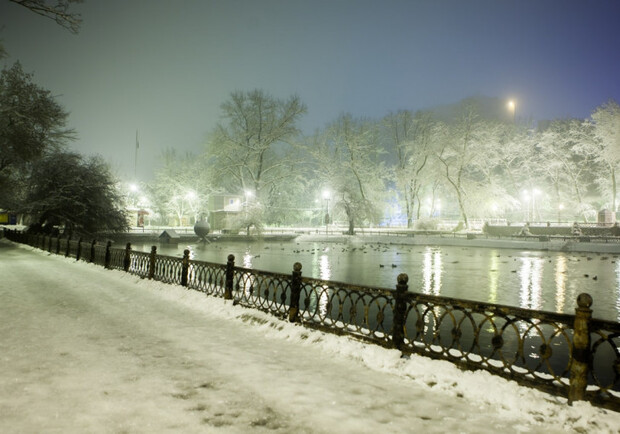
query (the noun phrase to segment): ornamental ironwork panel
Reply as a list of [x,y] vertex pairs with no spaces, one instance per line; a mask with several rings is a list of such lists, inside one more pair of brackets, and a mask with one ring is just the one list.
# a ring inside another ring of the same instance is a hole
[[484,369],[505,377],[529,382],[533,380],[545,389],[559,388],[562,395],[567,395],[568,375],[571,357],[573,316],[546,312],[534,312],[523,309],[412,293],[406,293],[408,306],[405,323],[405,344],[404,351],[447,360],[471,369]]
[[343,283],[304,278],[302,282],[300,301],[300,311],[303,322],[324,328],[333,329],[340,333],[345,333],[372,340],[386,345],[390,340],[389,336],[392,326],[393,307],[394,301],[390,290],[356,286]]
[[126,250],[124,249],[110,248],[110,261],[109,266],[111,269],[115,269],[124,270],[124,261]]
[[250,269],[234,267],[233,293],[233,297],[236,303],[255,308],[280,316],[288,315],[288,309],[290,301],[290,276],[282,274],[252,270]]
[[150,258],[150,254],[142,252],[132,251],[130,253],[130,264],[128,272],[135,274],[143,278],[148,277]]
[[620,324],[615,322],[593,319],[590,323],[591,355],[591,363],[586,394],[590,400],[595,402],[602,401],[614,398],[620,401]]
[[204,293],[208,295],[223,297],[225,282],[225,273],[226,269],[225,265],[198,261],[190,261],[188,273],[188,287]]
[[180,284],[181,282],[182,259],[168,256],[156,255],[155,268],[153,279],[168,283]]

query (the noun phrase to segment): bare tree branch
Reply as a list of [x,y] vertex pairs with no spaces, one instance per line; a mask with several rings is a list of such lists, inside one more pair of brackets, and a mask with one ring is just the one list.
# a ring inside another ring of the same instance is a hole
[[[51,3],[46,0],[9,0],[9,1],[24,7],[39,15],[53,20],[59,25],[73,33],[78,34],[82,20],[80,14],[70,12],[71,5],[75,3],[81,3],[83,0],[56,0],[55,4]],[[0,59],[2,53],[0,50]]]

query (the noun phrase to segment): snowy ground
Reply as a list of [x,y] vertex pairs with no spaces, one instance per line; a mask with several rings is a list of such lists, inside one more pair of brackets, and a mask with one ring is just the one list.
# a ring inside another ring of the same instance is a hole
[[620,415],[579,402],[570,408],[563,400],[484,373],[461,372],[450,364],[417,357],[402,360],[397,352],[343,338],[311,331],[203,294],[60,257],[0,240],[0,433],[114,433],[203,432],[214,433],[271,432],[278,433],[489,432],[620,432]]

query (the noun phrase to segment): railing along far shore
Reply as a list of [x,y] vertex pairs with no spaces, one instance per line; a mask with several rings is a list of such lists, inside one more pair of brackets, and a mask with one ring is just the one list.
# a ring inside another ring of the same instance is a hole
[[302,264],[296,262],[290,275],[244,268],[235,265],[233,255],[228,255],[226,265],[192,260],[187,249],[182,258],[159,255],[154,245],[150,253],[133,251],[129,242],[124,249],[113,248],[110,240],[106,243],[15,231],[4,230],[6,238],[57,254],[101,265],[106,268],[121,270],[146,278],[187,287],[209,295],[231,300],[236,304],[270,313],[282,319],[326,332],[350,336],[360,340],[400,350],[403,355],[416,354],[452,362],[463,369],[474,370],[482,369],[505,378],[567,399],[568,403],[583,400],[620,412],[620,323],[592,318],[592,297],[584,292],[578,296],[574,315],[524,309],[515,307],[409,292],[407,274],[399,275],[394,289],[369,287],[302,277]]

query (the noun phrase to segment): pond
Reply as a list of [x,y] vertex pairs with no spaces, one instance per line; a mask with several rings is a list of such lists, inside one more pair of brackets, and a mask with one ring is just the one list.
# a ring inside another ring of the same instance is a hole
[[[594,298],[593,317],[620,322],[620,259],[616,254],[574,253],[467,247],[437,246],[406,246],[379,244],[369,244],[356,246],[340,243],[314,242],[257,242],[221,241],[208,244],[198,243],[187,245],[158,245],[158,253],[178,257],[188,248],[192,259],[225,264],[228,254],[235,254],[235,265],[247,268],[290,274],[296,261],[301,263],[303,276],[369,286],[395,288],[397,274],[407,273],[409,277],[409,291],[514,306],[531,309],[574,314],[578,293],[587,292]],[[135,244],[134,250],[150,251],[150,245]]]

